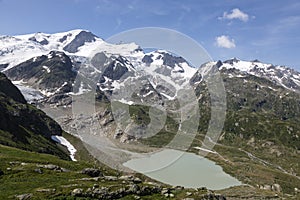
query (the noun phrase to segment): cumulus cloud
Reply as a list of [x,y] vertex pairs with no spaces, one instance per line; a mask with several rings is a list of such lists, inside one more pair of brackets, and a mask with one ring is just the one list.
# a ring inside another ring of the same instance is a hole
[[225,48],[231,49],[229,48],[235,48],[236,45],[235,44],[234,40],[229,38],[228,36],[222,35],[218,37],[216,37],[215,42],[216,40],[216,44],[218,47]]
[[219,19],[230,19],[228,20],[238,19],[242,21],[247,22],[249,19],[249,15],[243,12],[239,9],[237,8],[233,8],[235,9],[232,9],[230,13],[224,12],[222,17],[219,17]]

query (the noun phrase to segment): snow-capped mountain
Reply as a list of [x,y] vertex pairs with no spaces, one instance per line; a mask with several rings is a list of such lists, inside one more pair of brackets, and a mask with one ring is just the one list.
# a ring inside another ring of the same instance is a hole
[[[174,99],[176,96],[176,90],[186,85],[197,69],[191,67],[182,57],[175,56],[168,52],[162,50],[146,53],[136,44],[132,43],[128,44],[110,44],[104,41],[89,31],[81,30],[73,30],[73,31],[51,34],[39,33],[15,36],[0,36],[0,69],[5,73],[21,88],[27,87],[26,92],[30,91],[37,90],[48,98],[51,96],[59,94],[64,90],[64,95],[75,95],[91,89],[88,85],[81,85],[76,91],[72,91],[72,83],[77,75],[94,79],[100,77],[96,81],[100,90],[110,94],[117,88],[124,86],[123,81],[130,78],[132,83],[138,79],[144,79],[145,88],[141,88],[137,95],[142,99],[148,98],[153,95],[157,98]],[[50,77],[55,78],[51,81],[47,81]],[[33,96],[41,97],[39,93]]]
[[[169,52],[161,50],[145,53],[136,43],[124,44],[111,44],[106,42],[89,31],[83,30],[73,30],[71,31],[53,34],[39,33],[15,36],[0,36],[0,70],[8,75],[30,100],[47,98],[47,102],[55,103],[59,100],[69,98],[66,102],[70,103],[70,95],[78,95],[93,89],[91,86],[85,83],[80,83],[79,87],[74,87],[74,81],[77,76],[90,78],[95,81],[99,91],[104,93],[109,97],[115,91],[127,87],[124,82],[138,83],[142,85],[136,92],[137,97],[136,101],[143,101],[147,102],[149,99],[172,100],[176,98],[177,91],[185,87],[185,84],[194,83],[202,79],[200,73],[194,68],[190,66],[184,58],[176,56]],[[300,73],[292,69],[285,67],[262,63],[256,60],[248,62],[234,58],[223,62],[219,61],[210,63],[219,67],[219,70],[232,76],[237,76],[242,77],[244,73],[267,79],[290,90],[300,92]],[[130,102],[129,98],[124,100],[124,102]]]
[[218,63],[220,69],[235,69],[239,70],[244,73],[250,74],[255,76],[265,78],[269,80],[290,90],[300,92],[300,73],[295,70],[292,69],[284,66],[275,66],[272,64],[261,63],[261,62],[257,60],[251,61],[243,61],[236,58],[233,58],[222,63]]
[[[218,67],[219,71],[225,74],[230,78],[242,78],[248,75],[252,75],[257,77],[266,79],[272,82],[277,85],[285,88],[294,92],[300,93],[300,73],[293,69],[283,66],[276,66],[272,64],[264,63],[257,60],[251,61],[246,61],[240,60],[236,58],[233,58],[222,62],[221,60],[213,62],[207,64],[212,65]],[[201,81],[201,72],[198,71],[191,80],[192,85],[193,84]],[[201,68],[206,67],[204,64]],[[202,71],[204,70],[199,70]]]
[[36,56],[39,56],[47,54],[51,51],[60,51],[65,53],[69,55],[88,57],[96,47],[98,48],[101,46],[102,49],[98,49],[113,54],[122,54],[126,55],[138,48],[137,44],[123,44],[115,45],[104,42],[104,41],[90,32],[85,30],[74,30],[66,32],[52,34],[40,33],[29,34],[25,35],[11,36],[0,36],[0,62],[3,71]]

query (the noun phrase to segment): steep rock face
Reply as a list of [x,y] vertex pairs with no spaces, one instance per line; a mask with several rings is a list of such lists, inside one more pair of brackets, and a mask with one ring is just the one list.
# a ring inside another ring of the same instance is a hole
[[10,80],[8,79],[7,78],[4,74],[0,73],[0,93],[2,93],[2,95],[5,95],[17,102],[22,103],[26,103],[26,101],[20,91],[18,90],[16,86],[12,84]]
[[53,120],[49,117],[42,111],[38,109],[31,105],[27,104],[24,98],[18,89],[6,78],[4,74],[0,73],[0,144],[16,147],[22,149],[44,153],[54,154],[63,158],[68,159],[68,155],[61,150],[56,145],[51,139],[51,135],[61,135],[62,131],[61,127]]
[[[108,57],[103,53],[98,53],[93,59],[92,61],[94,66],[95,67],[101,71],[100,79],[100,83],[106,82],[105,81],[105,79],[109,79],[113,81],[117,80],[121,80],[121,77],[124,81],[124,76],[127,72],[132,71],[134,71],[134,68],[130,62],[125,58],[121,56],[112,56]],[[133,75],[133,72],[129,74]]]
[[[62,49],[70,53],[74,53],[77,52],[78,48],[85,44],[87,42],[94,42],[98,37],[90,32],[84,31],[82,31],[78,34],[77,34],[73,40]],[[63,41],[63,40],[64,39],[60,40]]]
[[156,60],[161,60],[163,61],[162,64],[170,67],[173,68],[177,65],[175,64],[179,65],[178,64],[186,62],[186,60],[184,58],[175,56],[170,54],[170,53],[163,51],[156,51],[145,55],[142,59],[142,63],[143,62],[147,64],[150,64]]
[[32,87],[43,91],[52,93],[57,91],[58,89],[65,90],[65,92],[71,92],[71,85],[76,77],[76,73],[72,69],[73,65],[69,57],[65,54],[63,52],[51,51],[48,55],[44,55],[30,59],[10,69],[5,72],[10,79],[16,81],[20,81],[25,82]]

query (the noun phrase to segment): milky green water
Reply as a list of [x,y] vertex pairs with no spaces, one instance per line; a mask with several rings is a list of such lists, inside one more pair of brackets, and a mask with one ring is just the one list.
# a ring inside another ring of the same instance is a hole
[[227,188],[233,186],[241,185],[241,182],[229,175],[224,172],[220,166],[216,165],[216,163],[205,158],[192,153],[188,153],[176,150],[166,149],[164,150],[153,154],[145,158],[133,159],[123,164],[125,166],[161,182],[176,186],[183,186],[189,188],[194,188],[205,187],[213,190],[217,190]]

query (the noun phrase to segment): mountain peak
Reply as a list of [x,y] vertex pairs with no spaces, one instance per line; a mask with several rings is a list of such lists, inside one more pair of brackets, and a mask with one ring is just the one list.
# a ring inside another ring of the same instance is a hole
[[[281,86],[290,90],[299,92],[300,90],[300,73],[290,68],[283,66],[276,66],[272,64],[267,63],[263,63],[258,60],[248,61],[244,61],[236,58],[232,58],[223,62],[219,61],[213,63],[221,70],[227,70],[234,69],[239,71],[243,73],[244,74],[250,74],[259,77],[265,78]],[[235,75],[231,75],[232,77]]]
[[227,63],[233,65],[231,64],[236,63],[240,61],[241,61],[241,60],[235,57],[234,57],[230,59],[223,62],[223,63]]
[[82,31],[79,32],[70,43],[66,45],[63,49],[64,50],[70,53],[74,53],[78,51],[78,48],[86,43],[91,42],[95,42],[98,37],[92,33],[87,31],[82,30]]

